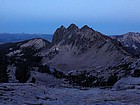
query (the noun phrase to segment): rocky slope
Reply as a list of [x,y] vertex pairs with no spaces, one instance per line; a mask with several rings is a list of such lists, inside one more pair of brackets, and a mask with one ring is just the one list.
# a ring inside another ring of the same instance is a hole
[[[1,63],[2,68],[1,71],[1,72],[5,71],[4,73],[8,72],[7,73],[8,75],[6,79],[6,76],[4,77],[5,79],[3,80],[7,80],[8,77],[9,79],[9,81],[13,82],[17,81],[21,82],[25,82],[29,79],[30,75],[30,71],[35,69],[32,68],[38,66],[42,63],[41,62],[42,57],[38,56],[37,53],[42,51],[43,49],[45,50],[49,48],[50,48],[50,42],[43,39],[39,39],[39,38],[37,39],[28,40],[24,41],[15,43],[9,43],[0,45],[0,52],[2,53],[1,56],[2,56],[1,58],[5,60],[3,62],[2,60],[0,61],[4,63]],[[0,82],[4,82],[5,81],[0,81]],[[1,77],[2,78],[4,75]],[[6,68],[3,68],[4,67]]]
[[128,52],[137,56],[140,56],[140,33],[128,32],[130,33],[128,33],[121,35],[112,36],[112,38],[118,41],[126,48]]
[[139,105],[140,103],[140,88],[136,89],[132,88],[119,91],[107,89],[92,88],[83,90],[82,89],[70,88],[64,88],[66,87],[60,88],[47,88],[43,86],[37,86],[33,84],[26,83],[22,84],[16,83],[9,84],[11,83],[7,84],[0,84],[0,105]]

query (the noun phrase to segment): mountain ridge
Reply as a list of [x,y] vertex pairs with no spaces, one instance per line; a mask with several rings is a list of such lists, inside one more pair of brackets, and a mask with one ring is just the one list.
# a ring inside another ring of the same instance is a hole
[[[126,51],[121,43],[101,33],[94,30],[86,25],[79,29],[76,25],[72,24],[66,28],[62,26],[55,31],[54,36],[52,42],[47,41],[39,38],[16,43],[12,44],[13,45],[8,45],[6,55],[8,58],[8,70],[12,70],[14,67],[15,74],[9,74],[15,76],[12,81],[27,82],[38,81],[37,84],[41,82],[43,78],[51,78],[48,76],[53,76],[57,78],[65,78],[69,83],[74,84],[85,86],[99,86],[104,85],[102,86],[110,85],[112,86],[116,81],[123,77],[133,75],[135,70],[139,68],[138,59],[131,54]],[[41,77],[40,73],[47,73],[48,77]],[[115,78],[112,81],[111,78]],[[0,49],[1,47],[3,45],[0,45]],[[24,76],[21,74],[24,73]]]
[[52,34],[36,34],[22,33],[0,33],[0,44],[9,43],[13,43],[11,42],[15,43],[13,42],[18,42],[30,39],[37,38],[41,38],[46,39],[50,41],[52,40],[51,36],[52,38]]

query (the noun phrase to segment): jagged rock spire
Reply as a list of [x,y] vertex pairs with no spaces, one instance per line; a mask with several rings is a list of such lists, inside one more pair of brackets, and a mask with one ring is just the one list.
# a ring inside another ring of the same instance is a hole
[[52,42],[53,45],[57,43],[62,40],[64,33],[66,30],[66,28],[62,25],[61,27],[56,30],[53,37]]
[[80,29],[90,29],[90,27],[86,25],[85,25]]
[[78,26],[74,25],[76,24],[72,24],[66,29],[71,30],[79,29]]
[[61,27],[58,29],[66,29],[62,24]]
[[90,29],[94,31],[94,30],[87,25],[85,25],[79,30],[85,30]]

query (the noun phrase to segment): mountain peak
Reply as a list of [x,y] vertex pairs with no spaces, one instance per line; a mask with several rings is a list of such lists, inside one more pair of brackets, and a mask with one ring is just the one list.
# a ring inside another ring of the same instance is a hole
[[66,29],[63,25],[59,28],[62,29]]
[[87,30],[87,29],[95,31],[87,25],[85,25],[79,30]]
[[52,42],[54,44],[58,43],[61,39],[62,40],[64,32],[67,30],[63,25],[61,27],[56,30],[53,37]]
[[87,25],[85,25],[80,29],[89,29],[91,28]]
[[71,30],[79,29],[77,28],[79,27],[74,24],[72,24],[66,29]]

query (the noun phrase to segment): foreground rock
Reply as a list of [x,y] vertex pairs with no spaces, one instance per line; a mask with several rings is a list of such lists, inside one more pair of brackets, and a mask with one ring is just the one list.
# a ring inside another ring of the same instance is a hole
[[23,84],[17,83],[3,83],[5,84],[0,84],[0,105],[6,104],[7,105],[17,105],[28,104],[26,105],[33,104],[40,104],[44,102],[42,101],[49,99],[49,97],[47,95],[47,89],[37,86],[33,84],[25,84],[21,83]]
[[73,88],[46,88],[41,86],[37,86],[33,84],[28,84],[10,83],[6,83],[4,84],[0,84],[0,105],[139,105],[140,103],[140,90],[138,89],[130,89],[119,91],[112,91],[108,89],[91,88],[88,90],[81,90]]
[[121,90],[132,89],[140,89],[140,77],[135,78],[133,77],[126,77],[128,78],[123,78],[116,82],[114,86],[113,85],[113,89],[117,90]]

